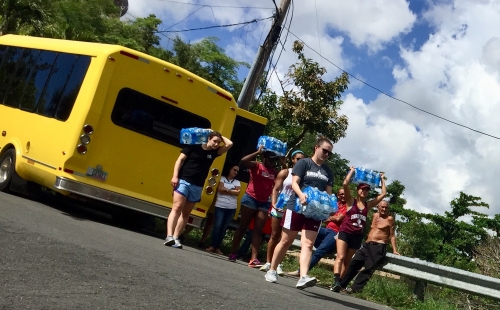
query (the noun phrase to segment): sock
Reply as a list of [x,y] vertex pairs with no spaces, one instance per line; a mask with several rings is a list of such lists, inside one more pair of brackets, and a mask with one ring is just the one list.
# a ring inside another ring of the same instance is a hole
[[340,274],[339,273],[335,273],[334,275],[335,283],[339,283],[340,281]]

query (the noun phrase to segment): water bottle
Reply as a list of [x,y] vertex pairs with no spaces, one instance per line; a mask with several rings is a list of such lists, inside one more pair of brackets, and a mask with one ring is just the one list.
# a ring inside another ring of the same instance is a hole
[[367,183],[372,189],[374,186],[374,175],[372,170],[366,170],[365,177],[365,183]]
[[180,143],[183,144],[193,144],[193,136],[191,130],[191,128],[186,128],[188,129],[181,129],[180,138]]
[[380,187],[381,177],[380,173],[377,172],[374,177],[374,183],[375,187],[379,187],[379,185]]
[[334,213],[332,212],[337,212],[338,210],[338,201],[336,195],[332,195],[334,194],[330,195],[330,206],[332,211],[330,212]]

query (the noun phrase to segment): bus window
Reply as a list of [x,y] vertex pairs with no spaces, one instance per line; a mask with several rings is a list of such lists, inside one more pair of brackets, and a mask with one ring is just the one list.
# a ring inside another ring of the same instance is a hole
[[24,94],[20,105],[21,109],[32,112],[36,109],[39,100],[47,81],[57,55],[55,52],[41,51],[38,56],[35,64],[30,74],[23,92]]
[[[256,151],[257,142],[259,137],[264,134],[265,125],[253,121],[237,115],[231,137],[231,141],[233,141],[233,147],[228,151],[224,168],[225,172],[229,169],[228,165],[238,165],[240,162],[242,157]],[[248,183],[250,177],[247,168],[243,167],[240,167],[240,172],[236,178],[240,181]]]
[[37,109],[37,113],[47,117],[55,118],[62,121],[66,121],[70,114],[82,83],[90,63],[90,57],[63,53],[59,53],[53,66],[50,76],[43,93],[39,101]]
[[112,121],[117,125],[153,138],[176,146],[181,147],[180,140],[180,130],[183,128],[197,127],[202,128],[211,128],[210,120],[184,110],[129,88],[120,89],[111,117]]
[[2,74],[6,74],[5,84],[5,88],[2,99],[4,104],[13,107],[18,107],[18,103],[14,101],[9,102],[9,98],[13,93],[12,87],[16,87],[19,83],[20,78],[19,75],[21,75],[26,67],[25,61],[30,51],[20,48],[10,48],[6,56],[7,57],[6,61],[5,66],[2,71]]
[[31,49],[25,49],[21,58],[18,62],[17,69],[11,79],[11,82],[8,94],[6,97],[5,102],[6,105],[14,107],[20,107],[20,104],[25,93],[24,92],[32,69],[35,65],[36,60],[40,52],[39,50]]

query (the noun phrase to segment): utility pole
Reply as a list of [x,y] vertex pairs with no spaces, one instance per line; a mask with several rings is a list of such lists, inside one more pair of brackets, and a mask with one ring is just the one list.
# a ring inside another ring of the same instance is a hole
[[269,59],[271,52],[278,41],[284,19],[288,10],[291,0],[281,0],[280,7],[276,13],[271,29],[262,46],[260,46],[256,57],[248,74],[237,102],[238,106],[242,109],[248,110],[250,104],[255,95],[256,90],[259,84],[266,65]]

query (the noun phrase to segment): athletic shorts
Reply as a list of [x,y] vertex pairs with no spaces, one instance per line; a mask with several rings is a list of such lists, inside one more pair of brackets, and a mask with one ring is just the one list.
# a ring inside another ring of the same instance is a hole
[[186,197],[187,201],[192,202],[201,202],[202,187],[191,184],[188,182],[184,180],[180,179],[177,188],[174,190],[178,193]]
[[294,231],[300,231],[304,230],[315,231],[319,231],[321,225],[321,221],[318,221],[311,218],[308,218],[301,214],[292,211],[287,209],[284,214],[282,218],[281,227]]
[[343,233],[342,231],[338,233],[338,239],[342,240],[347,243],[347,248],[352,249],[358,249],[361,247],[363,236],[363,234],[352,234],[344,232]]
[[254,198],[245,193],[241,200],[240,204],[243,206],[247,207],[254,210],[266,211],[267,212],[268,211],[270,206],[270,202],[269,201],[261,202],[258,201]]

